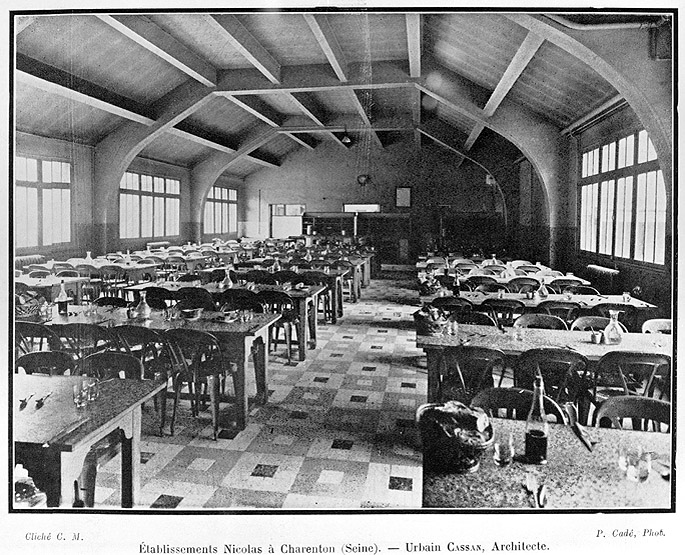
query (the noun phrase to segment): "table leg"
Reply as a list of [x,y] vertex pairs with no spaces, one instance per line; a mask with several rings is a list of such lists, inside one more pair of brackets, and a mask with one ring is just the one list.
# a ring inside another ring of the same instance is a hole
[[337,304],[334,310],[338,312],[338,316],[341,317],[343,316],[343,287],[342,278],[339,278],[336,282],[337,300]]
[[310,349],[315,349],[317,345],[317,330],[318,322],[317,315],[318,295],[314,295],[311,301],[311,306],[308,312],[309,320],[309,329],[310,339],[308,345]]
[[424,349],[427,357],[427,380],[428,384],[427,391],[427,403],[439,402],[438,396],[439,392],[439,373],[440,361],[442,357],[442,349]]
[[306,353],[308,337],[307,331],[308,327],[308,303],[306,298],[302,299],[297,299],[298,322],[297,326],[298,342],[298,357],[300,361],[304,361],[306,358]]
[[130,418],[130,430],[126,430],[126,426],[122,427],[121,468],[122,473],[121,484],[122,488],[121,495],[121,503],[123,508],[132,508],[136,500],[139,496],[140,482],[139,464],[140,462],[140,444],[142,413],[141,407],[137,406],[131,413]]
[[[255,338],[252,344],[252,349],[253,361],[255,369],[255,377],[257,393],[256,398],[257,403],[261,405],[267,403],[268,393],[267,387],[268,385],[268,342],[260,336]],[[268,338],[268,329],[263,331]]]

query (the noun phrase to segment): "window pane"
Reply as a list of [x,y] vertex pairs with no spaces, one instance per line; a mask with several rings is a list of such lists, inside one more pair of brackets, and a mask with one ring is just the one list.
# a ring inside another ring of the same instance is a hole
[[146,196],[141,196],[141,237],[149,237],[153,236],[153,207],[152,205],[153,201],[152,197]]
[[632,176],[625,178],[620,178],[617,183],[617,200],[616,223],[616,237],[614,254],[619,257],[630,258],[630,239],[632,219]]
[[581,176],[582,178],[587,177],[588,173],[588,154],[587,152],[582,154],[582,161]]
[[53,193],[52,189],[45,189],[42,191],[43,213],[42,223],[43,229],[43,234],[42,241],[43,245],[52,245],[53,229]]
[[179,199],[172,198],[166,200],[166,235],[179,235]]
[[154,197],[154,225],[152,235],[156,237],[161,237],[165,235],[164,222],[165,224],[165,199],[162,197]]
[[591,175],[595,175],[599,173],[599,148],[592,150],[592,170]]
[[167,193],[169,194],[173,194],[177,195],[180,194],[180,183],[178,180],[168,179],[166,182]]
[[61,229],[61,242],[70,242],[71,238],[71,200],[70,189],[62,189]]
[[141,190],[144,191],[151,192],[152,190],[152,176],[146,175],[142,175],[141,178]]
[[62,182],[62,178],[61,173],[62,163],[57,161],[53,161],[51,164],[52,168],[52,182],[58,183]]
[[648,139],[648,149],[647,160],[650,161],[657,159],[657,155],[653,144],[651,139]]
[[159,193],[164,193],[164,179],[159,177],[154,177],[154,192]]
[[656,215],[656,172],[652,171],[647,174],[645,217],[644,261],[648,262],[654,262],[654,250]]
[[614,180],[606,182],[602,182],[600,192],[601,200],[600,209],[599,252],[603,254],[610,254],[612,247],[612,227],[614,204]]
[[50,161],[42,161],[42,183],[53,183],[52,174],[52,165]]
[[644,260],[645,221],[646,195],[646,174],[642,174],[638,175],[637,183],[636,204],[636,217],[635,240],[635,249],[634,258],[637,260]]
[[26,158],[26,181],[37,182],[38,180],[38,164],[36,159],[30,158]]
[[210,222],[210,217],[212,213],[210,202],[206,202],[204,207],[203,226],[203,232],[206,234],[210,234],[214,233],[213,228],[213,222]]
[[17,156],[15,159],[15,180],[26,181],[26,158]]
[[229,220],[229,224],[228,231],[231,233],[237,233],[237,204],[229,204],[229,214],[228,216]]
[[641,130],[638,136],[638,163],[643,163],[647,161],[648,151],[648,136],[646,130]]
[[233,201],[237,201],[237,190],[233,189],[229,189],[229,200]]
[[655,249],[654,262],[658,264],[664,264],[665,260],[666,234],[666,213],[667,203],[665,183],[664,183],[662,171],[657,172],[656,216]]
[[222,206],[222,212],[221,216],[222,226],[222,233],[227,233],[229,228],[229,221],[228,210],[229,204],[227,203],[223,203]]
[[71,183],[70,172],[71,168],[71,164],[67,163],[62,163],[62,173],[61,175],[63,184],[64,183]]

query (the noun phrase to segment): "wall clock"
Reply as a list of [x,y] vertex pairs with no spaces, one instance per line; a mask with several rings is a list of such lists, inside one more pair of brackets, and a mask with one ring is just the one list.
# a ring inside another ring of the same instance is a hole
[[361,174],[357,176],[357,181],[359,185],[363,186],[367,184],[368,183],[370,183],[371,179],[370,175],[366,174]]

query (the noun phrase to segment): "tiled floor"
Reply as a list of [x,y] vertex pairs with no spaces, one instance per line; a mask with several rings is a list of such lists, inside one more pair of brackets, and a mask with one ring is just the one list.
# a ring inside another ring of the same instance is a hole
[[[414,421],[415,410],[426,398],[425,356],[416,348],[412,317],[418,303],[416,294],[396,275],[372,281],[358,304],[345,303],[345,315],[337,325],[320,325],[317,350],[308,351],[306,361],[288,366],[283,344],[270,356],[269,403],[251,410],[248,427],[236,435],[234,430],[224,428],[218,441],[211,440],[211,417],[208,411],[193,419],[186,401],[177,418],[175,437],[156,435],[157,417],[151,404],[144,406],[143,441],[141,457],[142,490],[139,508],[163,509],[280,508],[416,508],[421,506],[422,490],[421,456]],[[119,505],[119,456],[99,468],[96,504],[103,508]],[[231,405],[226,404],[224,415],[224,421],[230,420]]]

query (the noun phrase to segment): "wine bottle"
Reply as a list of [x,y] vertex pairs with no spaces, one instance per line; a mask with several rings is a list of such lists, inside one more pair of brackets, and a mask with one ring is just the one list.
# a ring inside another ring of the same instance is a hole
[[544,407],[544,386],[543,379],[538,368],[538,372],[534,382],[534,392],[533,401],[526,421],[525,444],[525,458],[528,463],[535,464],[547,464],[547,454],[549,427],[546,417]]

